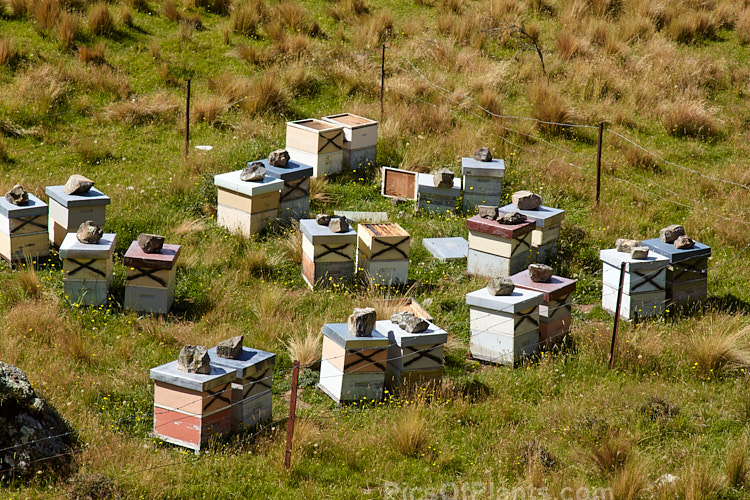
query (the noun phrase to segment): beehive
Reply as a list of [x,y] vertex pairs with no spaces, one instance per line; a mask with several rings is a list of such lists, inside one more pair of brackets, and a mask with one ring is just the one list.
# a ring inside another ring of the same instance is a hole
[[645,240],[641,243],[652,251],[669,259],[669,263],[667,267],[665,283],[666,289],[666,298],[670,303],[681,304],[687,304],[705,300],[707,296],[708,261],[711,255],[711,247],[696,241],[693,248],[687,249],[676,249],[672,243],[665,243],[658,239]]
[[167,442],[198,451],[206,444],[212,436],[228,433],[231,428],[231,383],[235,376],[236,371],[212,365],[210,374],[197,374],[184,372],[177,369],[177,360],[150,370],[150,377],[154,382],[154,436]]
[[536,222],[536,226],[531,236],[531,245],[534,256],[534,260],[539,263],[543,263],[555,258],[557,254],[558,242],[560,234],[561,224],[565,217],[565,210],[542,206],[535,210],[519,210],[516,205],[511,203],[500,208],[500,212],[517,212],[526,216],[528,220]]
[[267,175],[285,182],[281,190],[279,200],[279,219],[286,221],[293,219],[298,220],[308,216],[310,200],[310,180],[313,170],[311,166],[305,165],[290,159],[286,167],[278,167],[270,165],[267,159],[257,161],[262,162],[267,170]]
[[386,386],[391,387],[405,387],[426,384],[441,380],[443,371],[444,345],[447,341],[447,332],[430,322],[426,331],[418,333],[411,333],[404,330],[389,320],[376,321],[376,329],[388,335],[389,344],[386,371]]
[[615,314],[619,283],[621,263],[625,263],[625,271],[620,311],[620,317],[627,320],[631,320],[654,316],[662,313],[666,305],[666,276],[669,259],[650,250],[646,259],[633,259],[629,253],[619,252],[615,249],[600,250],[600,256],[603,266],[602,307],[611,314]]
[[367,166],[374,165],[376,161],[377,138],[378,122],[364,117],[349,113],[325,116],[321,120],[343,128],[344,135],[343,150],[343,165],[345,169],[354,170]]
[[232,172],[216,175],[214,181],[218,191],[217,224],[227,229],[233,233],[249,237],[261,231],[279,216],[279,206],[280,192],[284,186],[284,181],[267,175],[261,182],[247,182],[240,180],[241,169]]
[[436,213],[455,212],[456,208],[456,202],[461,193],[461,178],[454,178],[453,187],[439,188],[434,186],[434,175],[419,173],[417,177],[417,200],[415,206],[416,210],[423,210]]
[[351,280],[354,274],[354,255],[357,238],[357,233],[352,229],[344,233],[334,233],[328,226],[318,225],[315,219],[304,219],[299,221],[302,234],[302,276],[311,288],[318,286],[326,286],[336,283]]
[[286,134],[286,149],[289,153],[291,159],[302,164],[311,166],[313,170],[312,178],[322,177],[341,172],[343,163],[344,130],[341,126],[314,119],[305,119],[287,123]]
[[50,243],[59,247],[66,234],[77,231],[78,227],[89,219],[101,227],[105,227],[106,208],[110,203],[110,197],[93,187],[85,193],[72,195],[65,194],[63,185],[47,186],[45,191],[49,198],[49,211],[48,230]]
[[63,278],[64,292],[70,301],[84,305],[98,306],[107,304],[107,296],[112,279],[113,265],[113,256],[117,234],[105,232],[97,244],[87,244],[79,242],[75,233],[68,233],[61,244],[59,250],[59,255],[63,262]]
[[462,161],[463,191],[463,209],[467,212],[475,211],[478,205],[500,206],[502,198],[502,184],[505,172],[504,159],[494,159],[488,163],[465,157]]
[[540,343],[539,334],[539,307],[543,301],[543,294],[535,291],[517,288],[509,296],[493,296],[484,288],[465,295],[470,311],[470,352],[474,358],[497,364],[513,365],[524,357],[537,351]]
[[350,332],[346,323],[333,323],[323,325],[323,349],[319,382],[318,387],[337,403],[365,400],[380,400],[383,395],[389,341],[387,335],[375,328],[371,337],[357,337]]
[[387,286],[407,283],[408,279],[410,236],[398,223],[383,223],[381,224],[359,224],[357,231],[357,270],[365,273],[370,283]]
[[244,347],[239,357],[235,359],[222,358],[218,356],[216,346],[208,351],[212,366],[218,366],[234,372],[235,376],[231,383],[231,410],[232,430],[239,432],[248,429],[253,429],[272,420],[272,404],[273,370],[277,355],[265,351]]
[[181,249],[180,245],[164,244],[160,253],[146,253],[142,250],[137,241],[133,241],[124,256],[123,263],[126,269],[124,305],[125,309],[145,312],[167,314],[173,305],[176,278],[177,260]]
[[48,205],[30,193],[28,194],[29,202],[24,206],[17,206],[8,202],[4,196],[0,196],[0,257],[9,262],[20,261],[26,259],[34,259],[47,256],[49,252],[48,225]]
[[533,256],[531,252],[531,234],[536,226],[535,221],[529,221],[514,225],[502,224],[494,220],[474,216],[466,220],[469,233],[468,244],[467,271],[472,274],[491,278],[501,276],[507,277],[519,272],[527,267]]
[[561,341],[570,330],[572,318],[572,298],[578,281],[553,275],[549,282],[535,282],[530,279],[528,269],[510,277],[516,287],[542,293],[543,300],[539,307],[539,345],[548,347]]

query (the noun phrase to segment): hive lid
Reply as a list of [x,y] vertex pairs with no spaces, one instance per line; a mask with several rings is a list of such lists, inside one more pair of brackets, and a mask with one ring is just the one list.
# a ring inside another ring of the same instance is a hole
[[60,258],[71,258],[106,259],[111,257],[116,243],[116,233],[104,233],[98,243],[94,244],[89,244],[81,243],[77,238],[76,233],[68,233],[61,244],[59,250],[59,254]]
[[609,265],[619,268],[623,262],[626,263],[626,272],[638,270],[653,270],[662,268],[668,266],[669,259],[650,250],[646,259],[633,259],[629,253],[619,252],[615,249],[604,249],[600,251],[600,260]]
[[441,344],[447,342],[447,332],[428,321],[429,326],[426,331],[418,333],[412,333],[404,330],[390,320],[382,320],[376,322],[376,329],[388,335],[389,341],[403,347],[418,345]]
[[372,332],[372,337],[358,337],[350,332],[347,323],[332,323],[323,325],[322,334],[334,341],[338,345],[347,349],[358,348],[385,348],[389,344],[387,333],[382,332],[376,327]]
[[151,369],[149,374],[151,379],[168,384],[200,392],[204,392],[211,389],[230,383],[235,377],[235,371],[227,368],[211,365],[211,372],[207,374],[188,373],[177,369],[177,360]]
[[246,347],[242,347],[242,352],[237,359],[222,358],[217,355],[217,348],[213,346],[208,352],[210,359],[211,365],[226,368],[230,370],[234,370],[238,379],[246,379],[248,374],[260,371],[265,371],[266,369],[275,365],[276,358],[276,354],[256,349]]
[[557,276],[553,275],[549,282],[535,282],[530,279],[528,269],[525,270],[510,277],[516,287],[518,287],[542,293],[544,296],[544,302],[547,303],[552,299],[553,300],[566,296],[575,291],[577,280]]
[[417,180],[417,193],[423,193],[444,196],[456,197],[460,194],[461,188],[461,178],[457,176],[453,178],[453,186],[446,188],[439,188],[434,186],[434,175],[430,174],[418,173]]
[[486,287],[466,294],[466,303],[471,306],[475,306],[497,311],[498,312],[513,314],[517,312],[525,310],[543,303],[543,293],[516,287],[511,295],[503,296],[494,296],[490,294]]
[[313,167],[290,159],[287,164],[287,167],[279,167],[270,165],[268,158],[262,160],[257,160],[257,162],[261,162],[266,168],[268,176],[288,182],[306,178],[313,176]]
[[474,231],[509,239],[513,239],[533,231],[536,227],[536,221],[528,221],[514,225],[502,224],[494,220],[482,218],[478,214],[466,220],[467,230]]
[[242,169],[222,174],[214,175],[214,181],[215,185],[222,188],[249,196],[261,195],[275,191],[280,191],[283,187],[284,182],[269,175],[268,175],[260,182],[247,182],[240,180]]
[[711,247],[696,241],[693,248],[687,249],[676,249],[673,244],[662,242],[659,238],[647,240],[642,241],[642,245],[647,247],[652,251],[658,254],[669,258],[670,263],[675,263],[688,260],[707,257],[711,257]]
[[23,206],[14,205],[8,202],[3,195],[0,195],[0,215],[9,218],[29,217],[47,214],[48,212],[48,205],[42,201],[31,193],[27,193],[29,201],[27,205]]
[[357,233],[350,225],[349,232],[339,233],[335,233],[327,226],[318,224],[315,219],[303,219],[299,221],[300,229],[304,237],[314,244],[328,240],[346,241],[355,242]]
[[160,253],[147,253],[139,246],[137,241],[133,241],[124,255],[123,260],[123,265],[134,267],[156,269],[163,269],[167,270],[172,269],[180,253],[181,246],[176,244],[164,244]]
[[520,210],[515,204],[511,203],[500,208],[500,211],[507,213],[513,212],[517,212],[526,216],[528,220],[535,221],[537,228],[554,227],[561,224],[562,220],[565,218],[565,210],[549,207],[542,205],[536,210]]
[[462,160],[462,175],[469,176],[477,176],[503,178],[505,173],[505,164],[503,159],[494,159],[489,162],[482,162],[469,157],[464,157]]
[[94,206],[105,206],[111,203],[110,197],[104,194],[99,190],[94,187],[90,188],[86,193],[69,195],[65,193],[63,184],[56,186],[47,186],[44,191],[50,198],[65,207]]

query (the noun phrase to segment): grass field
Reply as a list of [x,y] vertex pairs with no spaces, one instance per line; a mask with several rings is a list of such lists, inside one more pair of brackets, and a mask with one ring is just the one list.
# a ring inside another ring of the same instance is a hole
[[[419,0],[413,1],[130,0],[95,3],[84,0],[0,0],[0,192],[18,183],[44,199],[44,186],[64,183],[71,173],[85,174],[112,199],[105,230],[117,233],[115,278],[109,305],[101,308],[82,308],[65,300],[58,256],[15,269],[0,263],[0,359],[24,369],[34,386],[79,431],[83,446],[73,478],[6,479],[0,485],[3,498],[378,498],[425,498],[441,489],[458,498],[542,498],[591,498],[600,492],[615,498],[750,498],[750,248],[750,119],[750,2],[729,0]],[[422,237],[466,236],[465,214],[425,215],[382,198],[376,167],[313,183],[312,211],[383,210],[412,235],[409,290],[340,289],[310,292],[300,274],[299,234],[294,227],[276,227],[248,241],[215,225],[216,195],[212,175],[237,169],[284,145],[285,121],[350,111],[379,120],[378,164],[428,172],[447,166],[459,174],[460,158],[485,145],[506,162],[505,197],[522,188],[541,193],[546,205],[566,209],[556,273],[579,280],[570,343],[511,369],[477,363],[468,356],[469,324],[464,295],[486,284],[465,274],[465,266],[435,262],[421,244]],[[281,421],[287,413],[292,357],[312,357],[319,351],[317,334],[324,323],[345,321],[352,309],[400,295],[413,295],[450,334],[446,352],[446,376],[440,388],[390,396],[380,404],[339,407],[314,387],[317,372],[304,369],[291,471],[284,471],[284,421],[257,435],[236,436],[197,456],[151,439],[153,396],[148,369],[174,359],[184,343],[212,346],[222,339],[244,333],[246,345],[275,352],[274,416]],[[598,251],[621,237],[648,239],[673,222],[683,224],[691,237],[712,247],[706,304],[636,324],[622,324],[616,368],[607,370],[612,320],[600,307],[601,278]],[[124,251],[140,232],[156,232],[183,246],[173,312],[163,319],[122,311]],[[601,202],[594,204],[597,123],[605,120]],[[191,79],[190,153],[184,156],[185,80]],[[380,115],[381,45],[386,44],[384,115]],[[673,484],[656,483],[666,472],[680,478]]]

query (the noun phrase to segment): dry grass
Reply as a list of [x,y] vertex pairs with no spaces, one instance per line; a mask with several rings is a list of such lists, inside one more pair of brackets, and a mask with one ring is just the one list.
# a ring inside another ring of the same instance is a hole
[[394,20],[393,15],[389,9],[377,10],[375,14],[363,17],[360,25],[355,31],[352,38],[352,45],[358,48],[371,48],[382,44],[394,31]]
[[68,49],[72,48],[76,40],[81,37],[80,20],[79,15],[69,12],[63,12],[60,16],[59,20],[57,24],[58,38],[62,47]]
[[104,36],[112,34],[115,30],[115,24],[114,19],[109,10],[107,4],[103,2],[99,2],[92,6],[88,14],[87,21],[90,32],[99,36]]
[[59,0],[39,0],[31,3],[29,11],[38,30],[43,31],[48,31],[54,28],[62,11],[62,7]]
[[239,45],[236,50],[238,55],[247,62],[256,65],[262,65],[271,61],[276,57],[270,48],[263,46],[258,47],[250,45]]
[[720,22],[712,13],[702,10],[687,10],[682,12],[671,20],[667,30],[672,39],[680,43],[690,44],[715,38],[720,26]]
[[660,172],[661,170],[654,156],[634,146],[624,146],[620,149],[627,164],[635,169],[656,172]]
[[227,98],[223,96],[214,94],[207,97],[199,98],[195,99],[191,104],[191,121],[194,123],[203,122],[209,125],[222,125],[221,119],[228,108],[229,102]]
[[167,92],[162,91],[156,93],[150,94],[142,98],[112,103],[105,108],[102,115],[106,119],[112,121],[121,122],[131,126],[135,126],[158,122],[161,123],[172,123],[178,118],[178,111],[181,107],[181,103],[179,99],[173,95]]
[[224,15],[229,13],[233,3],[233,0],[192,0],[192,5],[197,8],[203,8],[210,12],[217,14]]
[[299,229],[299,224],[294,221],[293,228],[280,238],[278,246],[279,254],[282,258],[296,264],[300,264],[302,260],[302,235]]
[[307,333],[303,335],[293,336],[288,339],[284,344],[291,359],[299,361],[302,367],[313,365],[321,359],[322,339],[322,333],[319,328],[311,326],[307,328]]
[[726,475],[726,481],[729,487],[740,489],[744,489],[750,486],[750,457],[748,454],[748,443],[747,439],[742,439],[735,443],[735,445],[728,451],[725,465]]
[[575,57],[582,56],[587,53],[587,46],[586,42],[575,35],[568,29],[563,28],[557,35],[556,42],[558,53],[563,60],[567,61]]
[[148,0],[126,0],[126,4],[130,7],[139,12],[147,12],[151,11],[151,7]]
[[120,22],[125,26],[132,28],[134,26],[133,21],[133,15],[130,9],[126,4],[122,4],[120,8],[119,15]]
[[6,5],[7,3],[8,10],[7,14],[8,14],[10,18],[21,18],[28,14],[29,10],[29,6],[30,0],[7,0]]
[[340,0],[328,9],[328,14],[335,20],[339,21],[356,18],[370,13],[370,8],[369,3],[365,0]]
[[329,180],[319,177],[310,179],[310,200],[323,205],[333,203],[335,200],[331,193],[328,181]]
[[681,480],[678,487],[679,493],[684,500],[711,500],[719,497],[719,494],[723,491],[725,487],[719,476],[715,474],[708,464],[697,460],[688,466],[687,470],[681,475]]
[[622,469],[617,472],[610,484],[614,497],[619,500],[636,500],[644,497],[648,492],[650,484],[649,483],[648,468],[645,462],[633,459],[627,461]]
[[36,272],[36,270],[31,262],[27,262],[23,269],[18,272],[18,280],[23,291],[26,295],[34,299],[38,299],[41,295],[43,290],[40,279]]
[[546,123],[538,123],[537,127],[541,130],[546,132],[555,134],[563,132],[565,128],[555,124],[558,123],[566,123],[571,121],[573,117],[572,111],[557,90],[552,87],[545,80],[536,80],[529,85],[527,92],[533,107],[532,116],[536,119]]
[[409,457],[417,457],[424,451],[429,441],[432,432],[431,427],[428,422],[420,405],[415,405],[404,409],[398,414],[395,422],[387,435],[388,442],[394,450],[403,455]]
[[722,127],[720,121],[715,117],[714,113],[701,102],[687,99],[680,99],[666,105],[662,113],[662,123],[669,134],[678,137],[708,138],[720,136],[722,132]]
[[100,43],[93,47],[80,46],[78,50],[78,55],[81,61],[85,63],[99,64],[103,64],[106,62],[105,53],[105,43]]
[[178,22],[182,19],[182,15],[178,8],[175,0],[164,0],[161,11],[162,15],[168,20],[172,22]]
[[268,16],[269,8],[263,0],[247,0],[237,5],[231,16],[230,22],[233,32],[242,35],[251,37],[256,35],[260,25]]
[[739,40],[742,45],[746,45],[750,44],[750,8],[744,8],[739,14],[737,20],[735,24],[735,31]]
[[20,55],[16,48],[15,44],[13,40],[8,38],[2,37],[0,40],[0,66],[8,66],[13,67],[20,60]]
[[685,348],[688,358],[696,368],[705,375],[709,376],[713,373],[750,367],[750,326],[743,326],[741,317],[714,316],[702,324],[686,337]]
[[606,475],[622,469],[625,465],[632,451],[632,442],[630,438],[614,431],[610,431],[609,433],[601,437],[600,441],[591,445],[590,458],[599,471]]
[[241,104],[242,109],[250,115],[255,115],[280,112],[288,108],[290,99],[287,90],[275,75],[269,74],[252,81]]

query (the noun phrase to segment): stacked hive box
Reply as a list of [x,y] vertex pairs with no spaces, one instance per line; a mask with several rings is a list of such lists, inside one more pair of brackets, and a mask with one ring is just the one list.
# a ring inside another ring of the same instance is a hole
[[539,341],[541,346],[549,346],[561,340],[570,330],[572,315],[572,296],[578,281],[553,275],[549,282],[535,282],[530,279],[528,269],[510,277],[516,287],[543,293],[543,300],[539,307]]
[[49,223],[48,230],[50,243],[59,247],[66,235],[77,230],[82,223],[90,220],[101,227],[105,227],[106,211],[106,206],[110,204],[110,198],[93,187],[85,193],[72,195],[65,194],[63,185],[45,187],[45,191],[49,198]]
[[540,342],[539,331],[539,307],[543,302],[543,294],[530,290],[516,288],[510,296],[492,296],[487,289],[483,288],[466,295],[466,301],[470,308],[470,351],[473,357],[477,359],[498,364],[513,365],[525,356],[537,351]]
[[657,315],[662,313],[666,304],[666,273],[669,259],[650,250],[646,259],[633,259],[629,253],[619,252],[615,249],[600,250],[600,255],[603,265],[602,307],[611,314],[615,314],[619,284],[621,264],[625,262],[625,271],[620,311],[620,317],[627,320],[638,319]]
[[164,244],[160,253],[146,253],[142,250],[137,241],[133,241],[125,254],[123,261],[126,268],[126,281],[124,303],[125,309],[131,309],[136,311],[166,314],[170,310],[174,300],[174,296],[177,262],[180,250],[180,245]]
[[47,256],[49,252],[49,242],[47,233],[48,213],[48,206],[29,192],[28,197],[28,204],[24,206],[13,205],[6,200],[4,196],[0,196],[0,257],[9,262],[31,259]]
[[370,337],[358,337],[351,333],[346,323],[325,324],[323,328],[323,350],[319,382],[318,387],[337,403],[358,401],[363,399],[378,400],[382,398],[385,379],[385,371],[388,355],[388,337],[376,327]]
[[376,161],[377,135],[378,122],[370,119],[349,113],[340,114],[323,117],[324,121],[343,127],[344,136],[343,149],[343,165],[345,169],[354,170],[365,166],[374,165]]
[[323,177],[342,172],[344,135],[343,127],[315,119],[306,119],[287,123],[286,134],[286,147],[291,159],[302,164],[313,166],[313,177]]
[[217,224],[228,229],[232,233],[249,237],[259,232],[278,217],[280,192],[283,188],[284,181],[267,176],[260,182],[247,182],[240,180],[241,170],[216,175],[214,179],[218,190]]
[[261,160],[267,170],[267,175],[282,180],[284,184],[281,190],[279,200],[279,218],[284,221],[292,219],[298,220],[307,216],[309,212],[310,196],[310,177],[313,171],[312,167],[290,160],[286,167],[276,167],[269,164],[268,160]]
[[561,224],[565,217],[565,212],[564,210],[543,206],[538,207],[536,210],[519,210],[515,204],[509,204],[500,208],[500,212],[517,212],[526,216],[528,220],[536,222],[536,227],[532,233],[531,238],[532,253],[536,262],[543,263],[554,258],[557,254],[558,241],[560,233]]
[[353,258],[357,237],[357,233],[352,229],[343,233],[335,233],[327,226],[317,224],[316,219],[305,219],[300,221],[300,229],[302,233],[302,276],[311,288],[317,285],[323,286],[352,279],[354,273],[354,262]]
[[694,248],[684,249],[676,249],[672,243],[665,243],[658,239],[650,239],[641,243],[657,254],[667,257],[669,261],[667,268],[665,281],[667,301],[676,304],[687,304],[693,302],[705,300],[707,293],[708,260],[711,255],[711,248],[701,243],[695,242]]
[[386,370],[386,385],[390,387],[404,387],[425,384],[440,380],[442,376],[443,364],[444,345],[447,341],[447,332],[430,322],[426,331],[418,333],[411,333],[404,330],[390,320],[376,321],[376,329],[381,332],[387,333],[389,342]]
[[210,374],[188,373],[177,369],[177,360],[150,370],[150,378],[154,380],[154,435],[164,441],[198,451],[206,444],[211,437],[229,432],[231,423],[231,383],[235,376],[236,371],[212,365]]
[[478,205],[500,206],[502,196],[502,186],[505,170],[504,159],[494,159],[489,162],[478,161],[473,158],[462,158],[463,194],[463,209],[467,212],[475,211]]
[[370,283],[387,286],[394,284],[402,284],[407,283],[408,279],[410,236],[398,223],[384,223],[382,224],[359,224],[357,232],[357,270],[366,273]]
[[528,221],[514,225],[502,224],[494,220],[473,216],[467,220],[469,250],[467,260],[467,269],[470,274],[488,277],[509,276],[517,273],[527,267],[532,257],[530,248],[531,234],[535,228],[535,221]]
[[234,372],[235,376],[231,384],[231,426],[233,431],[242,431],[255,428],[259,425],[270,422],[272,418],[272,393],[273,371],[276,355],[265,351],[243,347],[240,356],[235,359],[222,358],[217,355],[217,349],[214,347],[208,351],[211,364]]
[[415,206],[416,210],[422,210],[439,213],[442,213],[447,211],[454,212],[456,208],[456,201],[461,192],[461,178],[454,178],[453,186],[446,188],[439,188],[434,186],[434,176],[431,174],[425,174],[419,173],[417,179],[417,198]]
[[75,302],[85,305],[99,306],[107,304],[107,296],[112,279],[113,263],[113,254],[115,246],[116,234],[112,233],[105,233],[97,244],[87,244],[79,242],[75,233],[68,233],[59,247],[59,255],[63,262],[64,282],[64,292],[71,302]]

